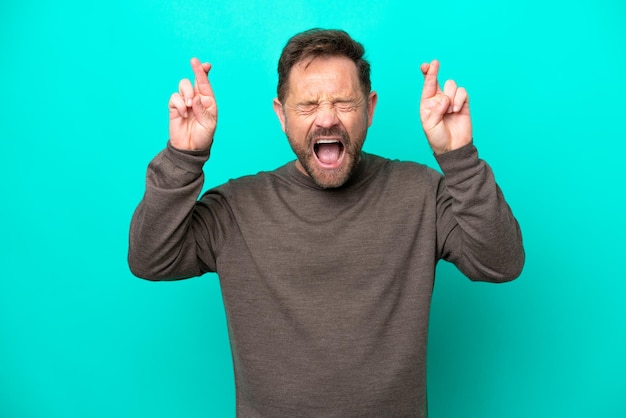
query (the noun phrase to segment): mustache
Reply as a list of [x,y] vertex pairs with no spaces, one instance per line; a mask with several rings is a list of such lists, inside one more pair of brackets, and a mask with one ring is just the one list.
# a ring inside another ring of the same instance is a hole
[[334,126],[330,128],[319,128],[312,132],[309,136],[309,140],[312,141],[320,137],[338,136],[342,138],[345,145],[350,142],[347,132],[343,129],[337,126]]

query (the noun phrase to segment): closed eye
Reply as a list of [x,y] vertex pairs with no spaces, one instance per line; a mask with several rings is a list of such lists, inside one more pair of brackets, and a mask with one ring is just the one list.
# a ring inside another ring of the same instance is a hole
[[[356,111],[360,106],[362,102],[358,101],[344,99],[341,99],[330,102],[329,105],[337,111],[342,113],[346,113]],[[298,104],[293,107],[296,113],[305,116],[311,115],[315,113],[323,103],[329,103],[325,102],[320,103],[316,102],[304,102]]]
[[314,113],[317,109],[319,104],[315,103],[305,103],[303,104],[299,104],[295,106],[295,108],[296,112],[300,114],[307,115]]
[[358,106],[355,102],[351,101],[339,101],[334,103],[334,106],[338,111],[343,112],[350,112],[356,110]]

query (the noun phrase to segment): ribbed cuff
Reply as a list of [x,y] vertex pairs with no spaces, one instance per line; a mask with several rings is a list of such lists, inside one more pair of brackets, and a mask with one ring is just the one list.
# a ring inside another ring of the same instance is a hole
[[472,142],[458,149],[434,156],[447,179],[454,182],[455,180],[462,181],[463,179],[479,170],[482,164],[479,158],[477,149]]
[[203,166],[209,158],[210,150],[191,151],[176,149],[168,140],[167,146],[163,151],[163,155],[177,167],[180,169],[191,172],[202,172]]

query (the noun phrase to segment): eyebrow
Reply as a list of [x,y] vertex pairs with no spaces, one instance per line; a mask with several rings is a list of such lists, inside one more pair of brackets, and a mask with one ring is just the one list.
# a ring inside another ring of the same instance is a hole
[[[333,104],[336,103],[353,103],[356,105],[361,104],[364,100],[357,98],[351,98],[344,96],[339,96],[327,101]],[[305,99],[301,101],[294,104],[297,106],[318,105],[321,101],[317,99]]]
[[304,100],[295,104],[296,106],[311,105],[315,105],[319,104],[319,100],[313,99],[306,99],[308,100]]

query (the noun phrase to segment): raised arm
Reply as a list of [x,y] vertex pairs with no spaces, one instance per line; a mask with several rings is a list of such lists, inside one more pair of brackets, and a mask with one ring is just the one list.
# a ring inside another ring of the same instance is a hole
[[424,131],[444,175],[439,188],[438,205],[438,240],[440,257],[452,262],[466,275],[474,280],[499,282],[514,279],[520,274],[524,261],[524,253],[520,228],[495,180],[492,170],[485,161],[479,159],[477,150],[472,143],[472,128],[467,91],[451,80],[446,81],[442,90],[437,80],[439,62],[435,60],[428,64],[422,64],[421,69],[425,77],[420,108],[420,114]]
[[212,268],[211,251],[197,252],[198,245],[211,248],[216,239],[214,224],[220,216],[210,211],[222,211],[219,204],[210,207],[197,205],[197,200],[202,188],[204,179],[203,166],[208,159],[217,123],[217,105],[207,76],[211,66],[194,58],[190,63],[196,79],[194,85],[187,79],[180,80],[178,92],[172,94],[169,103],[169,145],[150,162],[147,173],[145,194],[131,219],[128,260],[132,272],[140,277],[152,280],[170,280],[200,275]]

